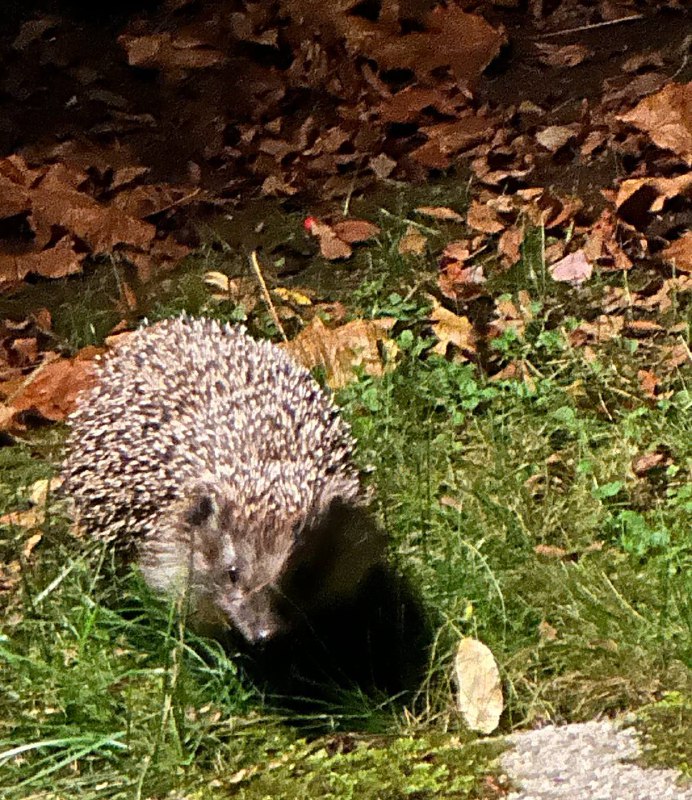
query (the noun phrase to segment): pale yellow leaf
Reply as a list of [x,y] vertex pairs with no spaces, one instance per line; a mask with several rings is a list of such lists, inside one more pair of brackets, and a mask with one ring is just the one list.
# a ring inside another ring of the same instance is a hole
[[488,734],[497,728],[504,705],[499,670],[493,654],[487,646],[475,639],[468,637],[461,640],[457,649],[454,666],[454,675],[457,687],[457,704],[469,729]]

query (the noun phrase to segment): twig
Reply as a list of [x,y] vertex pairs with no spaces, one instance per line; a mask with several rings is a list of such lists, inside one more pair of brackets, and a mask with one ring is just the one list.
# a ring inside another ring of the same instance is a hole
[[545,34],[535,37],[536,40],[544,39],[592,30],[623,23],[639,20],[644,18],[644,14],[637,14],[603,22],[586,25]]
[[274,322],[284,341],[289,341],[278,316],[262,274],[260,266],[257,257],[257,251],[253,250],[250,257],[250,262],[261,289],[264,298]]

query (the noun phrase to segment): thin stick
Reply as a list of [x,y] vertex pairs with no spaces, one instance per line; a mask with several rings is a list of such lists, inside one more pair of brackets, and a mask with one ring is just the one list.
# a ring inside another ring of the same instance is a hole
[[587,31],[618,24],[644,19],[643,13],[611,20],[577,27],[554,32],[535,37],[536,40],[549,38]]
[[255,249],[251,254],[250,258],[250,262],[261,289],[264,298],[274,322],[284,341],[289,341],[278,316],[262,274],[260,266],[257,257],[257,253]]

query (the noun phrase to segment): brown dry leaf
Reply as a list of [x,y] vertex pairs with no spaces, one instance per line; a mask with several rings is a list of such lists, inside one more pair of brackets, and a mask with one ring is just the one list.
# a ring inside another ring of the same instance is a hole
[[553,559],[564,559],[569,557],[570,555],[569,551],[559,547],[551,545],[545,545],[541,544],[534,547],[534,551],[537,555]]
[[459,109],[458,103],[449,99],[446,94],[436,88],[424,88],[416,86],[408,87],[385,99],[379,107],[378,111],[383,121],[390,123],[395,122],[408,123],[416,121],[424,109],[431,108],[441,115],[448,116],[456,116]]
[[361,243],[378,235],[381,229],[376,225],[368,221],[355,219],[348,219],[333,224],[332,228],[337,237],[343,241],[349,244]]
[[448,310],[436,303],[430,315],[434,333],[439,341],[432,351],[444,357],[450,344],[461,351],[462,357],[467,358],[476,352],[476,335],[472,324],[467,317],[461,317]]
[[557,629],[548,623],[548,622],[544,620],[539,623],[538,628],[539,638],[544,641],[554,641],[557,639],[558,635]]
[[462,264],[471,258],[475,254],[472,247],[472,243],[468,240],[455,240],[447,244],[440,259],[441,266],[444,267],[451,263],[457,262]]
[[616,118],[626,123],[630,124],[647,133],[652,140],[658,147],[671,151],[684,160],[688,165],[692,165],[692,82],[685,84],[671,83],[660,91],[643,99],[632,111]]
[[464,221],[464,217],[449,207],[436,207],[424,206],[415,208],[415,212],[424,216],[443,221],[448,221],[461,223]]
[[657,399],[657,392],[659,384],[659,379],[654,373],[648,370],[638,370],[638,380],[643,393],[648,397],[652,399]]
[[486,281],[482,265],[475,265],[467,267],[462,266],[461,262],[452,262],[443,267],[438,278],[438,285],[444,296],[456,301],[468,301],[485,294],[486,290],[483,285]]
[[94,380],[94,368],[91,360],[78,357],[68,359],[56,359],[37,369],[19,392],[11,398],[10,404],[16,415],[26,412],[31,412],[51,421],[62,421],[75,409],[77,396],[81,390],[93,384]]
[[657,322],[650,320],[630,320],[625,323],[624,330],[625,334],[637,338],[645,338],[656,334],[665,333],[666,329]]
[[615,198],[615,205],[626,220],[632,214],[637,216],[644,212],[649,211],[655,213],[662,210],[668,200],[678,196],[692,196],[692,171],[685,174],[670,178],[650,177],[639,179],[629,179],[622,182]]
[[48,479],[39,479],[32,484],[29,499],[33,506],[45,506],[49,496],[55,492],[62,485],[63,481],[59,476]]
[[491,137],[497,121],[480,114],[473,114],[452,122],[446,122],[420,128],[422,132],[426,134],[428,141],[410,153],[410,157],[423,166],[433,169],[443,169],[451,165],[456,156],[483,141]]
[[488,234],[494,234],[499,233],[505,230],[506,224],[501,221],[496,210],[485,204],[473,200],[470,205],[467,215],[467,224],[472,228]]
[[650,310],[657,310],[663,313],[669,310],[672,306],[677,295],[692,291],[692,275],[682,274],[669,279],[664,280],[660,288],[655,294],[644,298],[640,296],[635,297],[635,306]]
[[[51,197],[47,206],[40,205],[43,196],[38,197],[34,193],[33,204],[34,214],[38,213],[54,219],[71,231],[79,238],[86,242],[94,254],[108,253],[117,245],[125,244],[137,249],[145,250],[153,241],[156,231],[153,225],[134,218],[113,207],[103,207],[96,204],[90,207],[76,204],[68,206],[70,199],[62,196]],[[66,204],[60,215],[53,202],[62,202]]]
[[[318,367],[324,368],[327,382],[332,389],[339,389],[356,379],[360,371],[376,376],[382,375],[386,368],[392,364],[396,355],[396,346],[388,334],[395,322],[394,318],[384,318],[373,320],[355,320],[334,329],[328,329],[319,317],[315,316],[297,337],[283,345],[289,354],[309,370]],[[387,363],[383,363],[382,350],[387,355]]]
[[625,227],[625,223],[618,222],[611,209],[604,209],[599,218],[590,229],[583,247],[584,254],[588,261],[598,263],[602,270],[628,270],[633,266],[633,262],[618,243],[618,233]]
[[549,126],[536,133],[536,140],[541,146],[552,153],[556,152],[565,146],[576,137],[579,132],[579,127],[570,126]]
[[566,224],[572,221],[576,214],[581,210],[583,203],[579,198],[570,196],[564,197],[554,194],[551,190],[537,187],[532,187],[525,190],[518,190],[516,195],[527,203],[522,210],[533,225],[543,226],[547,229],[561,228]]
[[642,477],[654,469],[661,469],[670,466],[673,462],[670,453],[667,449],[660,449],[655,451],[651,451],[637,456],[632,460],[632,470],[637,477]]
[[227,60],[226,56],[198,37],[184,34],[178,31],[176,36],[167,32],[138,36],[125,34],[118,38],[119,43],[125,48],[130,66],[171,70],[204,68],[223,63]]
[[660,366],[667,373],[671,372],[686,364],[692,364],[692,354],[686,342],[682,341],[674,345],[664,345],[660,347],[661,359]]
[[686,231],[683,235],[667,247],[661,254],[662,258],[668,263],[672,265],[676,270],[684,272],[692,272],[692,231]]
[[593,50],[583,44],[577,44],[559,45],[548,43],[536,43],[535,46],[539,52],[538,59],[541,63],[554,67],[574,67],[593,55]]
[[531,300],[527,292],[521,291],[519,295],[519,301],[518,305],[510,299],[497,299],[495,313],[495,319],[490,322],[488,327],[489,333],[492,337],[500,336],[508,329],[513,329],[520,336],[524,335],[526,324],[532,321]]
[[0,254],[0,288],[4,284],[13,284],[24,279],[29,273],[49,278],[59,278],[80,272],[86,253],[74,250],[74,242],[70,236],[64,236],[54,246],[39,252],[32,252],[17,256]]
[[592,276],[593,266],[587,259],[583,250],[577,250],[576,252],[569,254],[549,267],[549,272],[554,280],[560,282],[566,282],[578,287]]
[[381,153],[369,160],[368,165],[377,177],[381,180],[388,178],[396,168],[397,162],[383,153]]
[[264,181],[261,188],[263,194],[273,196],[280,196],[285,195],[289,196],[295,194],[298,190],[297,188],[279,176],[275,175],[269,175]]
[[352,254],[352,249],[350,245],[338,237],[331,226],[312,217],[308,217],[305,222],[305,227],[310,233],[318,238],[320,245],[320,251],[323,257],[329,260],[336,260],[349,258]]
[[[4,524],[16,526],[28,530],[32,530],[41,526],[45,519],[45,509],[33,507],[26,510],[18,511],[11,511],[0,516],[0,524]],[[26,558],[33,548],[42,538],[42,534],[37,534],[36,537],[31,537],[25,545],[25,548],[33,539],[28,551],[23,553]]]
[[625,318],[617,315],[605,315],[601,315],[592,322],[582,321],[577,328],[570,332],[568,337],[571,345],[576,347],[588,344],[601,344],[621,336],[625,323]]
[[[498,52],[505,39],[504,35],[490,26],[482,17],[464,12],[456,5],[437,6],[421,19],[425,30],[410,32],[403,36],[392,35],[390,30],[382,30],[376,25],[349,15],[346,33],[351,45],[377,61],[382,69],[411,69],[420,79],[425,80],[432,72],[446,67],[461,85],[475,81]],[[325,8],[324,13],[331,17],[333,10]]]
[[521,247],[524,237],[524,231],[517,227],[512,227],[503,232],[498,242],[498,252],[501,257],[503,266],[509,268],[518,262],[521,258]]
[[427,237],[415,226],[409,225],[406,231],[399,241],[398,248],[398,252],[403,255],[423,255],[427,247]]
[[502,688],[498,666],[490,649],[481,642],[469,636],[460,641],[455,657],[454,668],[454,675],[457,688],[457,705],[468,727],[472,730],[487,734],[492,733],[497,727],[504,707]]

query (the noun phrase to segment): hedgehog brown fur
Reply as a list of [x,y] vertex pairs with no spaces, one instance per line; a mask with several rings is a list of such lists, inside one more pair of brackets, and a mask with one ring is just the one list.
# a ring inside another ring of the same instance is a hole
[[354,443],[347,424],[308,372],[274,344],[253,340],[242,327],[221,326],[214,321],[181,317],[138,330],[100,364],[97,384],[83,395],[72,417],[64,465],[65,489],[73,499],[80,524],[95,536],[111,540],[125,549],[134,546],[144,578],[153,588],[173,595],[188,592],[198,626],[230,625],[252,643],[266,640],[314,614],[353,597],[364,578],[382,558],[383,539],[366,510],[358,472],[352,460]]

